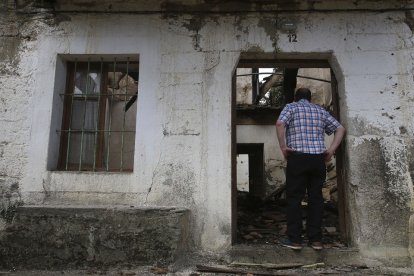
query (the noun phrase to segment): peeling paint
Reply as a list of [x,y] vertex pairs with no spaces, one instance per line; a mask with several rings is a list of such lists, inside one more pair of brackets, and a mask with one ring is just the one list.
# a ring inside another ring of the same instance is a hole
[[12,221],[15,211],[17,207],[23,204],[21,197],[19,183],[12,178],[6,179],[0,178],[0,220],[4,220],[8,223]]
[[220,61],[220,53],[218,52],[207,52],[205,56],[205,63],[204,67],[206,71],[208,71],[212,70],[217,66],[219,65]]
[[407,152],[407,148],[403,141],[399,139],[391,138],[382,138],[381,148],[382,152],[385,162],[386,166],[385,172],[387,179],[387,186],[386,188],[388,192],[392,197],[396,203],[397,206],[402,209],[407,208],[410,204],[410,200],[412,196],[407,183],[412,183],[411,177],[409,173]]
[[378,127],[376,127],[369,123],[366,118],[362,118],[359,116],[355,116],[357,117],[350,118],[348,119],[347,130],[348,136],[365,137],[381,137],[383,134],[383,130]]
[[181,163],[168,163],[159,168],[156,174],[156,181],[167,187],[171,189],[171,193],[165,194],[161,200],[164,204],[168,202],[174,202],[174,204],[185,203],[190,205],[194,205],[194,191],[195,175],[192,169],[187,164]]
[[166,136],[199,136],[200,134],[201,133],[194,130],[189,129],[185,129],[180,132],[176,132],[168,131],[165,129],[163,131],[163,135]]

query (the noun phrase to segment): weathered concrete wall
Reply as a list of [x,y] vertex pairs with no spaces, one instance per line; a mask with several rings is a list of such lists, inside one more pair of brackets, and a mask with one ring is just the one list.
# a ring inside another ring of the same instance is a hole
[[237,125],[237,143],[263,143],[264,173],[264,197],[269,196],[278,187],[285,182],[285,174],[286,162],[279,148],[279,144],[276,137],[276,129],[275,125]]
[[33,48],[33,41],[36,36],[36,30],[27,26],[31,26],[31,21],[26,21],[27,17],[21,17],[15,14],[11,1],[3,1],[0,5],[0,110],[0,126],[1,130],[0,137],[0,229],[4,229],[6,221],[11,221],[15,208],[22,203],[20,186],[24,173],[22,170],[27,164],[28,151],[28,143],[30,135],[30,113],[27,112],[30,105],[30,100],[32,92],[31,88],[34,81],[31,69],[34,58],[29,53]]
[[[334,12],[330,0],[320,12],[282,13],[196,14],[90,14],[71,12],[54,15],[46,13],[22,14],[6,13],[1,18],[1,71],[1,142],[1,182],[3,201],[18,202],[21,194],[26,204],[127,204],[189,207],[192,213],[192,232],[195,245],[207,250],[218,251],[230,247],[231,235],[231,79],[241,53],[251,53],[258,57],[271,58],[328,58],[338,79],[342,122],[349,130],[345,144],[347,163],[345,176],[352,242],[368,256],[385,259],[392,255],[406,261],[408,257],[409,232],[408,223],[413,205],[412,188],[412,162],[414,122],[410,112],[413,106],[412,12],[392,9],[401,7],[403,1],[381,1],[385,11],[350,11]],[[51,111],[58,110],[59,100],[53,100],[60,84],[53,81],[59,61],[58,54],[138,54],[140,58],[140,92],[138,101],[134,172],[118,174],[57,172],[48,170],[48,145],[53,139],[59,117]],[[278,23],[292,21],[296,25],[297,42],[289,42],[288,34]],[[378,4],[360,1],[361,9]],[[340,1],[342,6],[351,5],[348,1]]]
[[18,207],[13,223],[0,233],[0,267],[12,269],[26,268],[48,269],[65,268],[100,267],[146,265],[171,263],[186,252],[188,244],[188,230],[189,210],[174,208],[149,208],[115,207],[107,208],[91,207],[87,208],[54,206],[43,207],[35,206]]
[[[349,193],[349,203],[354,210],[351,220],[351,226],[354,238],[362,251],[382,259],[389,264],[400,264],[409,261],[405,247],[409,242],[408,229],[408,221],[410,217],[410,210],[407,206],[411,200],[409,186],[410,178],[407,166],[407,153],[403,141],[393,137],[366,136],[355,138],[349,141],[352,145],[352,149],[359,153],[357,154],[349,155],[349,171],[351,176],[347,186]],[[359,179],[363,176],[369,177],[369,179]]]
[[249,159],[247,154],[238,154],[237,157],[237,189],[238,191],[242,191],[249,192]]
[[[236,103],[239,104],[252,104],[252,76],[248,74],[252,74],[252,69],[248,68],[239,68],[236,70],[236,74],[239,75],[236,80]],[[242,75],[246,75],[247,76],[242,76]]]

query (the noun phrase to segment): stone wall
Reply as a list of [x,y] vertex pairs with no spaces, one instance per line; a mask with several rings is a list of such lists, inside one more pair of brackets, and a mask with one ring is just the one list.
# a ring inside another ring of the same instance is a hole
[[174,261],[185,254],[188,248],[188,225],[189,214],[188,210],[173,208],[156,208],[112,207],[108,208],[96,207],[81,208],[77,207],[50,206],[46,207],[32,206],[19,207],[13,222],[0,235],[0,267],[12,269],[30,268],[43,269],[97,267],[101,268],[117,266],[134,266],[139,265],[166,264]]

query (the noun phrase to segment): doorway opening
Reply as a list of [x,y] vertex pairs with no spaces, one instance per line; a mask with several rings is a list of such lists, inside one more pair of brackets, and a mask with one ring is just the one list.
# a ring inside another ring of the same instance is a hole
[[237,190],[245,193],[251,197],[256,197],[260,198],[264,195],[265,191],[264,180],[264,162],[263,143],[237,143]]
[[[234,244],[276,244],[285,236],[286,228],[285,205],[285,178],[286,162],[280,152],[276,134],[275,123],[281,111],[286,104],[292,102],[297,88],[306,87],[312,91],[312,102],[321,105],[340,121],[339,110],[338,87],[335,75],[327,60],[275,60],[241,59],[238,65],[233,78],[232,160],[233,164],[232,199],[232,216],[233,234],[232,239]],[[346,247],[349,239],[345,206],[345,198],[343,181],[342,150],[338,149],[336,155],[327,165],[327,176],[323,187],[324,205],[324,213],[322,229],[324,236],[324,243],[326,247]],[[305,197],[302,202],[303,210],[303,218],[305,222],[307,201]],[[325,142],[329,146],[334,135],[325,137]]]

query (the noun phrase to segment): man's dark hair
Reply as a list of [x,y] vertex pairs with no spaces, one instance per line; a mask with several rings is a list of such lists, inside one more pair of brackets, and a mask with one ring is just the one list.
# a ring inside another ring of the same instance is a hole
[[307,88],[300,88],[296,90],[295,97],[294,96],[295,101],[298,101],[302,99],[307,99],[305,100],[311,101],[311,91]]

